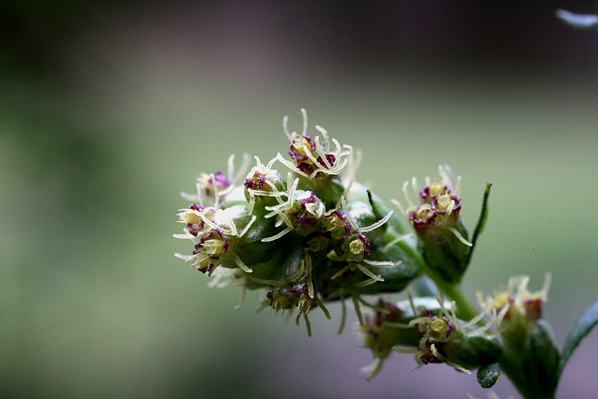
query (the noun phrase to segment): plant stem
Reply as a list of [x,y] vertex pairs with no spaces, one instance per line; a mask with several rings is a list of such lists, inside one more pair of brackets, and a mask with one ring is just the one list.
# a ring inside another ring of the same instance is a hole
[[399,241],[397,244],[408,256],[412,258],[421,270],[432,279],[440,291],[451,300],[455,301],[457,309],[457,316],[462,319],[467,321],[473,319],[478,313],[473,305],[464,294],[461,290],[458,284],[447,283],[434,273],[432,273],[425,261],[417,251],[405,241]]

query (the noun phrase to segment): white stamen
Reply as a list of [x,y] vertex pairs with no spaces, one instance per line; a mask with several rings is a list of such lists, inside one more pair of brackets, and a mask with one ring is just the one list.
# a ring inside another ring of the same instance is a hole
[[357,230],[361,233],[369,232],[374,230],[380,227],[386,223],[389,220],[393,213],[392,209],[384,218],[373,224],[369,226],[360,228]]
[[414,236],[415,233],[411,232],[413,233],[408,233],[400,236],[393,240],[383,247],[383,251],[386,252],[389,248],[393,246],[397,243],[413,236]]
[[369,277],[375,281],[378,281],[383,282],[384,280],[385,279],[380,276],[382,275],[376,275],[372,273],[369,269],[364,266],[358,263],[357,268]]
[[395,262],[389,261],[379,261],[367,259],[363,259],[362,262],[370,265],[382,268],[388,268],[396,266],[402,263],[402,261]]
[[316,298],[315,297],[315,293],[314,286],[311,274],[312,269],[312,265],[311,258],[309,255],[308,250],[307,248],[304,249],[305,259],[305,264],[306,276],[308,288],[308,296],[312,299]]
[[470,242],[465,239],[455,228],[452,227],[448,229],[454,234],[456,238],[464,244],[471,247],[472,245],[473,247],[473,243]]
[[413,207],[414,207],[414,205],[410,199],[408,193],[407,188],[409,184],[408,180],[403,183],[402,189],[404,196],[410,208]]
[[232,255],[233,259],[239,268],[246,272],[247,273],[252,273],[253,270],[246,265],[244,263],[237,255]]
[[228,159],[227,164],[227,177],[230,182],[234,181],[233,180],[234,168],[234,161],[235,155],[233,154],[231,154]]
[[271,242],[276,240],[282,237],[294,229],[290,228],[292,227],[288,227],[286,228],[275,235],[274,236],[268,237],[261,239],[261,242]]
[[359,231],[359,229],[355,221],[348,211],[348,209],[345,197],[341,197],[341,205],[342,209],[346,216],[349,224],[354,231]]
[[214,190],[214,194],[215,198],[214,205],[215,208],[219,208],[219,194],[217,185],[214,173],[210,174],[210,177],[212,181],[212,185]]
[[303,125],[302,136],[306,135],[307,131],[308,124],[307,113],[305,109],[303,108],[301,108],[301,112],[303,117]]
[[310,176],[296,167],[293,163],[287,160],[279,153],[278,153],[276,157],[277,160],[297,174],[303,176],[307,178],[311,177]]
[[203,200],[201,192],[201,186],[199,182],[196,185],[197,192],[199,205],[202,206],[203,206]]
[[184,234],[173,234],[173,237],[179,239],[189,239],[194,240],[196,237],[191,234],[188,231]]
[[247,231],[248,231],[251,226],[255,221],[257,219],[256,215],[252,215],[252,217],[251,219],[243,229],[240,233],[239,236],[240,237],[244,236]]
[[193,259],[193,256],[191,255],[186,255],[179,253],[174,253],[175,257],[179,258],[185,261],[185,262],[189,261]]
[[283,119],[283,130],[289,141],[292,141],[293,139],[292,135],[289,133],[288,128],[288,116],[284,116]]

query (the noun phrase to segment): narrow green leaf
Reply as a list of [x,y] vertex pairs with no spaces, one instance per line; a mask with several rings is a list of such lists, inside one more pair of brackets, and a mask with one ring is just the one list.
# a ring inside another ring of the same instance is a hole
[[[379,220],[385,217],[391,210],[384,202],[383,200],[374,193],[367,189],[368,202],[372,208],[374,214]],[[404,234],[406,231],[405,227],[402,225],[400,220],[395,210],[388,223],[397,233]]]
[[570,12],[565,10],[560,9],[556,11],[557,17],[561,19],[564,23],[575,28],[582,29],[598,29],[598,15],[588,14],[579,14]]
[[479,235],[481,234],[484,228],[488,215],[488,201],[492,184],[488,182],[484,193],[482,206],[479,218],[473,234],[471,242],[472,246],[470,247],[466,264],[469,264],[474,249]]
[[491,388],[496,382],[501,374],[499,366],[497,363],[494,363],[489,365],[485,366],[479,368],[477,374],[477,380],[482,388]]
[[559,365],[558,374],[560,376],[567,362],[583,338],[588,335],[598,322],[598,299],[588,307],[578,319],[569,333],[567,337],[563,348]]

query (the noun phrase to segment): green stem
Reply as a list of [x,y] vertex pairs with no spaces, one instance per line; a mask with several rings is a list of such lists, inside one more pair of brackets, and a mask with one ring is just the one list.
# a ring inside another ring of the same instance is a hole
[[451,300],[455,301],[457,309],[457,316],[464,320],[472,320],[478,313],[473,305],[464,294],[461,290],[458,284],[447,283],[434,273],[432,273],[422,256],[411,246],[406,241],[399,241],[397,244],[409,257],[413,259],[419,268],[434,281],[439,290]]
[[451,300],[455,301],[457,310],[457,316],[461,319],[466,320],[470,320],[477,316],[478,312],[473,305],[465,295],[458,284],[448,284],[443,281],[439,287],[444,294],[448,296]]

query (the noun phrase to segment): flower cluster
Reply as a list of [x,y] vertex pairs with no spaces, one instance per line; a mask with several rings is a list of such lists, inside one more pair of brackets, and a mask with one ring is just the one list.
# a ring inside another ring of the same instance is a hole
[[[190,199],[196,202],[179,212],[179,221],[185,225],[184,233],[174,237],[192,240],[194,250],[190,255],[176,254],[198,270],[217,277],[222,281],[229,279],[232,285],[242,285],[247,289],[258,289],[265,292],[263,306],[282,312],[297,310],[298,316],[305,316],[307,324],[307,313],[318,306],[327,314],[324,302],[360,294],[362,287],[371,286],[369,292],[401,289],[419,273],[413,262],[403,262],[402,253],[384,250],[393,236],[386,236],[388,221],[393,215],[392,210],[382,213],[363,193],[362,186],[354,182],[354,176],[345,175],[354,171],[351,161],[352,148],[330,138],[323,128],[315,126],[321,136],[307,136],[307,114],[302,109],[304,120],[302,133],[289,133],[285,117],[282,127],[290,141],[288,160],[279,153],[266,164],[255,156],[256,164],[243,179],[233,173],[232,157],[229,162],[228,177],[220,172],[201,175],[197,186],[198,194]],[[218,271],[222,268],[236,270],[234,274]],[[287,173],[281,173],[275,166],[287,168]],[[204,200],[213,201],[211,206],[204,205]]]
[[[372,316],[366,316],[362,327],[364,347],[371,349],[374,357],[374,363],[365,369],[371,378],[377,374],[383,362],[393,352],[413,354],[417,365],[416,370],[427,364],[444,363],[462,372],[470,373],[470,369],[481,367],[496,362],[500,353],[491,330],[497,319],[497,312],[492,312],[491,316],[486,322],[482,322],[488,310],[488,307],[469,321],[463,323],[456,315],[454,300],[449,304],[436,297],[436,299],[421,297],[393,304],[381,300],[373,308],[375,312]],[[446,308],[447,304],[451,308],[449,312]]]
[[[330,319],[325,303],[340,301],[343,310],[342,331],[346,316],[345,299],[351,299],[360,325],[363,346],[372,351],[374,362],[367,368],[368,378],[374,377],[392,352],[413,354],[417,369],[429,364],[445,364],[461,372],[477,369],[478,381],[483,388],[492,387],[502,370],[525,397],[553,398],[562,367],[579,342],[598,321],[598,303],[584,316],[568,342],[568,352],[559,353],[548,325],[542,318],[542,307],[547,298],[550,275],[541,291],[531,292],[528,288],[529,277],[512,277],[506,289],[484,298],[480,293],[477,300],[482,309],[479,313],[460,289],[460,283],[471,261],[472,252],[487,220],[490,183],[486,187],[479,219],[470,236],[461,215],[461,177],[455,178],[447,165],[439,166],[439,178],[425,178],[425,186],[420,188],[415,178],[403,185],[407,208],[393,200],[405,217],[400,219],[377,195],[355,180],[354,148],[330,137],[325,129],[315,125],[316,135],[308,134],[307,114],[303,109],[303,128],[301,133],[289,132],[287,118],[283,118],[283,130],[290,142],[287,156],[278,153],[265,164],[255,155],[255,165],[249,169],[250,157],[244,155],[241,167],[235,172],[233,155],[229,159],[227,172],[202,173],[196,182],[197,195],[182,194],[192,203],[177,213],[184,232],[174,236],[191,242],[190,253],[175,255],[211,278],[211,286],[238,286],[263,293],[260,310],[270,308],[276,313],[297,313],[297,324],[303,318],[310,334],[309,312],[318,307]],[[397,303],[382,299],[372,302],[367,296],[400,293],[409,286],[408,299]],[[410,184],[418,200],[411,201],[408,191]],[[362,314],[361,305],[372,311]]]

